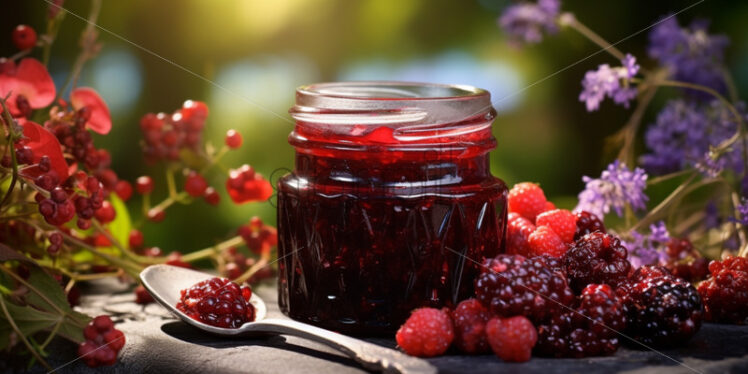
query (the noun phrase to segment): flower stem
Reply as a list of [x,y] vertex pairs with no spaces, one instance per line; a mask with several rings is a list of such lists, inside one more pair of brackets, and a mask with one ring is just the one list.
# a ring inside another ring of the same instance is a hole
[[265,251],[267,252],[263,252],[258,262],[254,264],[246,271],[241,275],[233,281],[239,284],[243,283],[249,279],[256,273],[263,268],[268,265],[270,257],[270,251]]
[[660,214],[666,208],[677,198],[683,194],[688,186],[695,178],[697,174],[692,171],[691,176],[682,184],[674,190],[661,202],[645,216],[627,230],[630,232],[638,230],[643,227],[655,221],[655,220]]
[[220,253],[232,247],[240,245],[244,242],[241,236],[237,235],[213,246],[191,252],[186,254],[182,256],[182,260],[186,262],[193,262],[205,258],[209,257],[215,254]]
[[623,53],[613,45],[582,23],[578,21],[574,15],[570,13],[564,13],[559,16],[559,23],[563,26],[568,26],[575,30],[588,39],[599,46],[619,60],[621,60],[625,57]]
[[15,151],[13,146],[16,136],[14,132],[13,125],[14,122],[6,105],[5,99],[0,98],[0,105],[3,110],[3,117],[8,126],[9,130],[8,141],[7,148],[10,154],[12,165],[12,172],[11,181],[7,190],[3,198],[0,202],[0,208],[7,202],[11,195],[16,184],[18,175],[18,164]]
[[634,165],[634,145],[637,133],[641,123],[644,113],[654,97],[657,91],[657,87],[656,82],[660,80],[664,76],[662,72],[657,72],[650,78],[645,81],[648,83],[654,83],[646,89],[638,101],[635,109],[630,118],[619,133],[623,138],[623,145],[619,151],[618,158],[620,161],[629,165]]

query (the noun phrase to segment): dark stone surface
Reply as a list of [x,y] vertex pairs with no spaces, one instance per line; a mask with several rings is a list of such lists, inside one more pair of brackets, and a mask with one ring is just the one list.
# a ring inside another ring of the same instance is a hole
[[[67,362],[74,357],[76,348],[65,342],[59,342],[50,346],[50,362],[61,373],[181,373],[359,373],[364,372],[355,362],[327,347],[294,337],[272,336],[261,339],[226,339],[209,335],[175,319],[160,306],[153,304],[144,307],[134,303],[132,292],[106,293],[85,297],[82,311],[95,315],[104,312],[113,316],[118,328],[125,333],[127,340],[116,366],[90,369],[80,361]],[[706,324],[696,336],[684,347],[657,352],[626,348],[619,349],[615,356],[584,359],[552,359],[534,358],[525,364],[505,363],[492,355],[477,356],[451,355],[429,359],[443,373],[564,373],[605,373],[614,372],[637,373],[748,373],[748,326]],[[271,284],[255,290],[267,303],[270,318],[281,316],[276,303],[275,289]],[[394,339],[369,339],[375,343],[390,347],[395,347]],[[11,358],[9,364],[26,362],[26,358]],[[47,372],[38,366],[31,372]]]

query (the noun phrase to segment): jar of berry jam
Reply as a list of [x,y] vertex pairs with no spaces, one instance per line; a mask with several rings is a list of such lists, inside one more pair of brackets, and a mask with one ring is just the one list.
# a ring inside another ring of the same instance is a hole
[[288,142],[296,149],[295,170],[278,181],[278,212],[279,302],[281,310],[294,319],[348,334],[381,334],[395,331],[414,308],[452,306],[470,296],[482,261],[502,252],[506,218],[506,185],[490,174],[488,153],[497,145],[490,128],[495,115],[488,91],[466,86],[385,82],[318,83],[300,87],[296,93],[296,105],[289,111],[297,122]]

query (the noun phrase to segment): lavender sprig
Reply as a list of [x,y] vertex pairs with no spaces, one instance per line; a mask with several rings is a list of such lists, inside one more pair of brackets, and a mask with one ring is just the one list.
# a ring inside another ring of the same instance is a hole
[[637,94],[637,89],[631,86],[630,81],[637,73],[640,67],[632,55],[626,54],[624,58],[621,60],[622,66],[612,68],[607,64],[600,65],[597,70],[587,72],[582,82],[583,90],[579,96],[579,100],[585,103],[588,111],[595,111],[599,109],[599,105],[606,97],[610,98],[616,103],[628,108],[629,102],[635,98]]
[[618,216],[622,216],[624,209],[627,204],[634,210],[645,210],[648,198],[644,192],[646,187],[647,175],[642,169],[638,168],[631,170],[624,164],[616,160],[605,169],[599,178],[583,177],[586,187],[578,196],[579,202],[575,211],[587,211],[597,215],[602,218],[613,209]]

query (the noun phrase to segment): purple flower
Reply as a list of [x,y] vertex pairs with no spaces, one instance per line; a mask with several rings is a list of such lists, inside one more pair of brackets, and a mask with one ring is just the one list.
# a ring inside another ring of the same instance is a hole
[[748,199],[743,198],[740,204],[736,208],[739,217],[733,217],[730,221],[736,222],[744,226],[748,226]]
[[664,243],[668,242],[670,238],[666,225],[663,221],[660,221],[651,225],[650,226],[650,240],[657,242]]
[[544,31],[550,34],[555,33],[559,30],[555,20],[560,10],[560,0],[540,0],[536,3],[525,2],[508,7],[501,16],[498,21],[499,26],[508,34],[511,41],[516,44],[529,43],[537,43],[542,41]]
[[[702,20],[693,21],[688,28],[681,28],[676,18],[672,16],[655,26],[649,36],[648,54],[662,65],[670,69],[674,79],[698,84],[710,87],[723,93],[726,87],[724,77],[722,73],[724,53],[725,49],[729,43],[729,39],[723,35],[711,35],[707,33],[708,23]],[[698,97],[707,97],[699,93]]]
[[622,216],[624,207],[628,204],[635,210],[646,208],[647,196],[643,193],[646,186],[647,174],[641,168],[636,168],[632,171],[625,165],[616,160],[607,167],[597,180],[584,175],[585,189],[578,195],[579,201],[575,211],[587,211],[597,215],[602,218],[613,209],[618,216]]
[[[719,174],[725,167],[738,174],[742,173],[744,168],[742,157],[742,142],[735,143],[730,151],[724,154],[718,159],[714,159],[710,150],[732,136],[738,128],[738,124],[733,115],[718,99],[706,104],[681,100],[671,100],[658,115],[655,123],[650,125],[645,135],[645,143],[650,152],[641,157],[640,162],[648,172],[655,174],[664,174],[690,167],[697,167],[707,176]],[[738,103],[738,112],[744,113],[744,104]]]
[[664,264],[667,260],[667,254],[665,250],[666,243],[669,241],[670,237],[664,222],[661,221],[654,224],[650,225],[650,235],[644,235],[634,231],[630,232],[631,240],[624,240],[622,244],[627,248],[630,262],[634,268],[638,268],[644,265],[655,265]]
[[614,102],[628,108],[629,102],[637,96],[637,89],[630,86],[630,79],[634,77],[640,68],[635,59],[632,55],[628,54],[622,60],[622,66],[613,68],[606,64],[600,65],[596,71],[588,71],[585,76],[582,82],[583,90],[579,96],[579,100],[585,103],[588,111],[594,111],[598,109],[601,102],[607,97],[611,98]]

